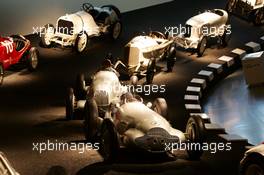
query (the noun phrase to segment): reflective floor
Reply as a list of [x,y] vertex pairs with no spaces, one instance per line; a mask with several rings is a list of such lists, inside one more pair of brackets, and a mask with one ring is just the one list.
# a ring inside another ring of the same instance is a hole
[[237,134],[243,137],[248,139],[251,144],[257,144],[264,141],[264,85],[257,86],[248,88],[245,82],[242,70],[239,70],[226,78],[216,85],[215,89],[211,90],[205,103],[204,108],[205,112],[212,118],[212,122],[217,123],[226,128],[227,132],[231,134]]

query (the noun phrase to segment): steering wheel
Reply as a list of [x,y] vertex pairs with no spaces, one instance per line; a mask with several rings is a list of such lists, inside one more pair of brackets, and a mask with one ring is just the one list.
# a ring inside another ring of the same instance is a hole
[[82,7],[82,11],[83,10],[88,13],[89,11],[94,9],[94,6],[92,4],[88,3],[83,3]]

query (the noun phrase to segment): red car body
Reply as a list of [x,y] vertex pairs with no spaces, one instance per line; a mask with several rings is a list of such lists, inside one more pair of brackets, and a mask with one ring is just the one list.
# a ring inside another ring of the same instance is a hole
[[4,69],[8,69],[11,65],[17,64],[22,59],[25,54],[25,52],[29,51],[31,48],[31,46],[30,41],[24,38],[24,42],[19,43],[20,44],[24,44],[24,46],[20,48],[16,45],[19,44],[15,42],[14,41],[12,37],[2,38],[0,36],[0,62],[3,66]]
[[3,82],[4,76],[4,71],[9,68],[13,65],[20,63],[25,63],[30,71],[35,71],[38,65],[38,50],[34,47],[32,47],[30,41],[24,37],[20,35],[14,35],[14,36],[3,38],[5,37],[0,37],[0,86]]

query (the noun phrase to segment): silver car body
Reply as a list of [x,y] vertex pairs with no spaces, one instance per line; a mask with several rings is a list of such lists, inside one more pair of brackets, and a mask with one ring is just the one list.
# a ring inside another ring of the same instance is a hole
[[52,31],[49,34],[50,41],[61,45],[62,46],[71,46],[75,44],[75,41],[79,33],[83,33],[86,32],[89,38],[90,37],[99,36],[103,33],[107,33],[108,31],[108,27],[116,21],[118,20],[118,17],[115,11],[108,8],[104,8],[94,7],[94,9],[100,12],[105,12],[109,14],[109,16],[106,20],[104,24],[100,24],[96,22],[94,18],[91,14],[84,11],[79,11],[75,13],[71,14],[67,14],[63,16],[60,17],[57,21],[56,29],[54,35]]
[[190,30],[188,36],[186,36],[186,33],[182,33],[179,35],[175,37],[175,40],[178,45],[186,49],[193,48],[191,49],[195,49],[199,46],[198,45],[204,36],[213,37],[221,36],[224,34],[224,30],[227,26],[228,14],[226,11],[219,9],[215,9],[211,11],[206,11],[191,18],[186,22],[186,30]]
[[125,47],[125,57],[122,61],[118,61],[115,65],[114,67],[116,68],[121,65],[126,68],[126,72],[130,74],[131,74],[140,70],[139,69],[143,67],[147,67],[151,58],[155,58],[157,62],[163,56],[164,52],[164,50],[170,46],[173,42],[173,41],[161,38],[152,37],[150,36],[135,36]]
[[[98,72],[92,77],[92,82],[90,86],[86,87],[88,91],[92,89],[93,91],[95,100],[99,109],[105,111],[107,107],[111,104],[115,104],[120,102],[120,99],[121,95],[128,92],[128,90],[127,86],[122,86],[115,72],[106,70],[102,70]],[[76,108],[79,109],[83,109],[85,105],[86,101],[87,100],[78,100],[76,104]]]
[[[108,113],[108,114],[113,121],[117,129],[120,136],[122,137],[123,143],[126,147],[135,145],[145,149],[149,149],[148,151],[152,152],[151,147],[150,148],[147,146],[155,144],[159,148],[159,152],[165,152],[164,147],[164,143],[159,142],[159,138],[163,140],[166,139],[167,135],[163,135],[162,132],[167,132],[170,136],[168,137],[177,137],[181,142],[185,142],[186,140],[185,134],[179,130],[173,128],[167,120],[162,116],[156,112],[151,109],[140,101],[135,101],[131,102],[125,102],[119,106],[117,108],[116,112],[112,115]],[[147,135],[149,131],[154,130],[152,129],[156,129],[156,131],[163,131],[161,132],[156,132],[153,137],[151,135],[148,140],[140,139]],[[152,141],[155,143],[145,143],[149,141],[152,142]]]

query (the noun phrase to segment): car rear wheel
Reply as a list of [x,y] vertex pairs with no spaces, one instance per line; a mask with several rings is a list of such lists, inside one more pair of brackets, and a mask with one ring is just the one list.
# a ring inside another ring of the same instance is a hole
[[84,52],[87,47],[88,43],[89,45],[89,40],[88,36],[85,32],[83,33],[78,34],[75,42],[75,48],[78,53],[80,53]]
[[39,53],[37,49],[38,48],[32,47],[29,52],[28,65],[28,70],[31,71],[31,72],[36,70],[38,66],[39,60]]
[[45,47],[49,47],[51,44],[51,39],[53,36],[55,32],[55,29],[53,25],[51,24],[46,24],[42,30],[41,33],[41,41],[43,46]]
[[264,175],[264,158],[257,154],[250,154],[252,155],[248,155],[243,162],[244,162],[243,166],[241,168],[241,175]]
[[113,123],[110,119],[106,118],[107,119],[104,119],[102,124],[100,134],[101,134],[100,145],[99,153],[101,154],[104,159],[104,161],[109,163],[114,161],[117,157],[119,149],[119,145],[118,136],[117,132]]
[[85,104],[84,111],[83,116],[84,114],[84,128],[85,136],[87,141],[94,142],[97,140],[98,132],[98,128],[100,128],[101,122],[100,118],[99,117],[98,107],[95,100],[92,98],[87,100]]
[[0,64],[0,85],[4,84],[3,83],[4,77],[4,68],[2,64]]
[[154,77],[156,70],[156,64],[155,59],[150,59],[148,64],[146,76],[146,84],[152,84],[153,82]]
[[257,10],[255,14],[255,18],[254,23],[256,25],[260,25],[264,24],[264,10]]
[[168,108],[166,100],[163,98],[157,98],[153,103],[153,107],[152,107],[154,111],[161,115],[162,116],[167,120],[168,120]]
[[[186,126],[186,130],[187,138],[190,143],[200,144],[200,148],[201,148],[202,145],[201,145],[204,141],[206,136],[205,133],[205,128],[204,123],[202,118],[198,116],[191,116],[188,121]],[[197,149],[191,148],[187,150],[188,155],[191,160],[199,160],[203,153],[203,151],[202,149]]]
[[198,57],[202,57],[204,53],[207,46],[207,37],[204,36],[198,45],[197,50]]
[[75,99],[74,92],[73,88],[69,88],[67,91],[66,102],[66,119],[68,120],[72,120],[74,117],[74,109]]
[[226,9],[228,13],[231,13],[233,10],[236,3],[236,0],[229,0],[226,6]]
[[111,31],[111,35],[112,39],[116,40],[120,37],[122,30],[122,25],[121,21],[119,21],[115,22],[112,26]]
[[167,59],[166,57],[167,61],[167,70],[168,72],[172,72],[174,66],[176,61],[176,46],[174,45],[172,45],[169,50],[167,54]]

